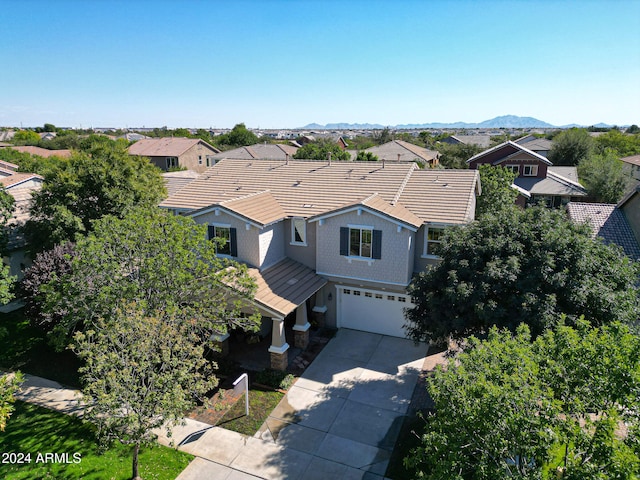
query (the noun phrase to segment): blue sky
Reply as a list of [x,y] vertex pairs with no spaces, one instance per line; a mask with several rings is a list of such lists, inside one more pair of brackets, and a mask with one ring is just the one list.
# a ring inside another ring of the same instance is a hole
[[556,125],[579,123],[640,124],[640,0],[562,1],[348,1],[238,0],[218,1],[3,0],[0,10],[0,126],[38,126],[46,122],[68,127],[138,126],[231,127],[240,121],[253,128],[295,128],[314,122],[323,124],[333,122],[395,124],[462,121],[477,122],[505,114],[535,117]]

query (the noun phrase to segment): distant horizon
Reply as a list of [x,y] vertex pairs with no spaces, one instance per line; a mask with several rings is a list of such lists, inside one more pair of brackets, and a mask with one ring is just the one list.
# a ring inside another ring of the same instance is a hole
[[640,110],[640,1],[634,0],[529,0],[436,0],[430,1],[336,0],[239,0],[232,2],[204,2],[200,0],[106,0],[91,2],[72,0],[4,0],[0,14],[3,24],[0,34],[5,68],[0,78],[0,125],[37,127],[47,123],[73,128],[99,128],[159,125],[171,128],[230,128],[241,122],[254,129],[300,128],[310,123],[364,123],[392,125],[415,123],[478,123],[506,112],[543,119],[553,125],[634,125]]
[[[543,123],[548,123],[543,120],[526,116],[500,115],[494,118],[475,123],[461,121],[447,123],[435,121],[428,122],[404,123],[393,125],[374,124],[370,122],[349,123],[345,122],[329,122],[325,124],[319,124],[312,122],[305,125],[293,127],[287,126],[282,126],[270,128],[253,127],[243,122],[247,128],[254,130],[301,130],[317,128],[332,129],[378,129],[391,128],[400,130],[407,129],[432,128],[437,129],[441,128],[458,129],[484,129],[507,128],[519,129],[568,128],[576,127],[581,128],[593,127],[598,128],[626,128],[634,124],[639,125],[640,121],[628,124],[607,124],[600,122],[588,125],[573,123],[562,125],[533,125],[515,126],[511,125],[497,126],[478,126],[479,123],[487,122],[504,117],[514,117],[522,119],[531,119]],[[102,129],[131,130],[165,128],[172,130],[179,128],[194,129],[212,129],[231,130],[233,126],[226,127],[184,126],[171,127],[164,125],[147,126],[143,125],[131,125],[127,126],[107,125],[86,126],[76,127],[65,125],[57,125],[52,122],[44,122],[43,124],[22,126],[10,125],[0,125],[0,128],[14,128],[31,129],[42,128],[45,123],[52,124],[57,128],[68,129]]]

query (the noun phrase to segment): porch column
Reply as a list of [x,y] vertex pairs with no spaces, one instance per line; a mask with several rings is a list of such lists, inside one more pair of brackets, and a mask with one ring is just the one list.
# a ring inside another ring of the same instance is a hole
[[288,365],[288,352],[289,346],[286,342],[284,323],[284,318],[272,318],[272,343],[268,350],[270,354],[271,367],[272,369],[285,371]]
[[309,343],[309,330],[311,326],[308,321],[306,303],[306,301],[296,308],[296,322],[293,327],[294,333],[294,346],[297,348],[306,349]]

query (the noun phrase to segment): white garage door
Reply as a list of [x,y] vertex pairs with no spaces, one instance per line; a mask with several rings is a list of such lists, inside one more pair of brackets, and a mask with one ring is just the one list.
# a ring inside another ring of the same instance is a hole
[[388,292],[355,288],[347,288],[338,286],[338,327],[342,327],[399,337],[406,337],[406,331],[402,328],[405,322],[403,309],[413,307],[409,296]]

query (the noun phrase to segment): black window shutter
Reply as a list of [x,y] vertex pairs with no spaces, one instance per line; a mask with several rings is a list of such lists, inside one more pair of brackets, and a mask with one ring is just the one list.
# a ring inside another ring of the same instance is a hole
[[237,229],[235,228],[230,228],[230,248],[231,256],[236,257],[238,256],[237,249]]
[[349,228],[347,227],[340,227],[340,255],[343,256],[348,256],[349,250]]
[[372,239],[372,259],[381,259],[381,250],[382,230],[373,230]]
[[215,238],[215,227],[211,225],[208,225],[208,239],[211,240],[214,238]]

